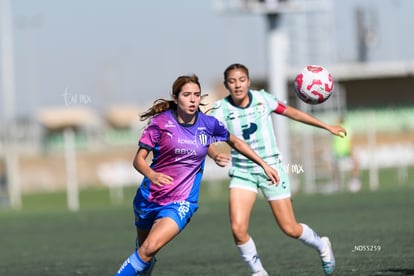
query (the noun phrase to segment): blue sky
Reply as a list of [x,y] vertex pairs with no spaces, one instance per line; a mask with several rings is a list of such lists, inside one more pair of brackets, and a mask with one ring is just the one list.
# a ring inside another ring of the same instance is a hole
[[263,46],[263,36],[265,32],[261,18],[253,16],[219,16],[214,13],[210,1],[198,1],[186,0],[164,1],[160,8],[160,1],[99,1],[95,0],[83,1],[39,1],[17,0],[12,2],[13,7],[15,44],[16,89],[19,112],[35,111],[38,105],[65,105],[64,96],[65,91],[77,95],[86,95],[90,98],[89,106],[101,109],[116,103],[136,103],[151,102],[157,97],[169,97],[170,86],[178,75],[192,73],[198,74],[205,89],[222,78],[222,72],[227,65],[237,60],[249,64],[259,64],[257,74],[265,74]]
[[[179,74],[197,73],[206,91],[222,81],[222,73],[226,66],[234,62],[241,62],[250,67],[252,77],[265,77],[267,73],[266,22],[263,16],[245,14],[219,15],[214,12],[211,0],[138,1],[134,0],[86,0],[60,0],[11,0],[13,20],[16,90],[16,109],[19,115],[29,116],[44,106],[67,106],[64,95],[68,93],[77,97],[78,103],[101,111],[111,105],[129,103],[147,106],[156,98],[168,98],[171,84]],[[411,35],[407,30],[413,25],[411,13],[414,7],[414,1],[406,0],[359,1],[355,0],[341,1],[334,1],[336,59],[344,61],[353,61],[356,55],[355,39],[354,6],[360,5],[369,11],[367,21],[376,22],[379,29],[378,43],[370,49],[370,59],[413,59]],[[89,99],[83,102],[79,99]]]

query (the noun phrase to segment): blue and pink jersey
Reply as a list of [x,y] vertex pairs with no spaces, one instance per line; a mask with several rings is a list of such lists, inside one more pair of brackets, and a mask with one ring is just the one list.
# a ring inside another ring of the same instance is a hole
[[174,114],[170,109],[153,117],[145,128],[139,141],[139,146],[147,149],[153,152],[153,158],[151,167],[154,171],[166,174],[173,178],[173,184],[160,186],[154,185],[145,177],[138,190],[149,202],[153,202],[160,205],[164,205],[173,201],[181,201],[198,202],[199,191],[205,160],[208,150],[209,145],[214,142],[227,141],[229,137],[229,131],[216,119],[201,112],[197,113],[195,123],[191,125],[180,124]]

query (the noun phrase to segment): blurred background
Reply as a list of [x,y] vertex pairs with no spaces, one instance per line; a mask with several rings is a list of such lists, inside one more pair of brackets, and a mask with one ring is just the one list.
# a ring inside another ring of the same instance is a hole
[[[375,190],[384,185],[400,185],[408,182],[414,163],[414,39],[408,31],[414,20],[412,14],[414,2],[410,0],[347,0],[246,0],[104,1],[0,0],[0,206],[20,208],[24,205],[21,198],[25,194],[67,190],[69,208],[76,211],[79,207],[78,193],[82,189],[92,187],[108,187],[114,199],[121,197],[123,186],[140,184],[141,176],[133,168],[131,162],[137,148],[137,142],[145,122],[139,122],[139,114],[159,98],[169,98],[172,83],[178,75],[194,73],[200,77],[203,91],[208,94],[207,104],[228,94],[222,86],[224,69],[233,62],[242,63],[248,67],[254,88],[264,88],[273,93],[282,101],[311,113],[332,125],[344,118],[352,140],[352,156],[343,162],[336,162],[330,133],[275,117],[276,133],[295,192],[309,193],[367,189]],[[300,102],[293,92],[293,79],[308,64],[321,64],[332,73],[335,81],[335,91],[327,102],[313,107]],[[227,179],[227,169],[218,168],[208,160],[205,180]],[[393,178],[385,180],[380,177],[381,169],[393,168]],[[354,188],[348,185],[355,177],[361,182]],[[352,174],[356,165],[357,176]]]

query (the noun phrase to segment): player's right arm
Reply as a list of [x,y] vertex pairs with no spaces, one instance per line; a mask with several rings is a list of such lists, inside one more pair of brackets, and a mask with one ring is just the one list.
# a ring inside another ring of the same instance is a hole
[[146,159],[148,156],[150,152],[147,148],[140,147],[137,152],[133,161],[133,165],[136,170],[146,177],[154,184],[158,186],[161,186],[167,184],[172,184],[173,179],[169,176],[162,173],[159,173],[155,171],[150,167],[146,161]]
[[213,159],[218,166],[223,167],[224,167],[229,163],[230,159],[228,155],[226,154],[217,152],[213,143],[209,147],[208,152],[208,156]]

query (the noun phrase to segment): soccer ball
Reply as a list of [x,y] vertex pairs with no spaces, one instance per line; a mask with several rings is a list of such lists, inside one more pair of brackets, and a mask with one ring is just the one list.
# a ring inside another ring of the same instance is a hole
[[321,66],[317,65],[307,65],[296,77],[294,83],[294,90],[296,94],[300,99],[306,103],[311,104],[319,104],[325,102],[330,96],[333,90],[334,86],[334,81],[332,76],[329,71],[325,68]]

